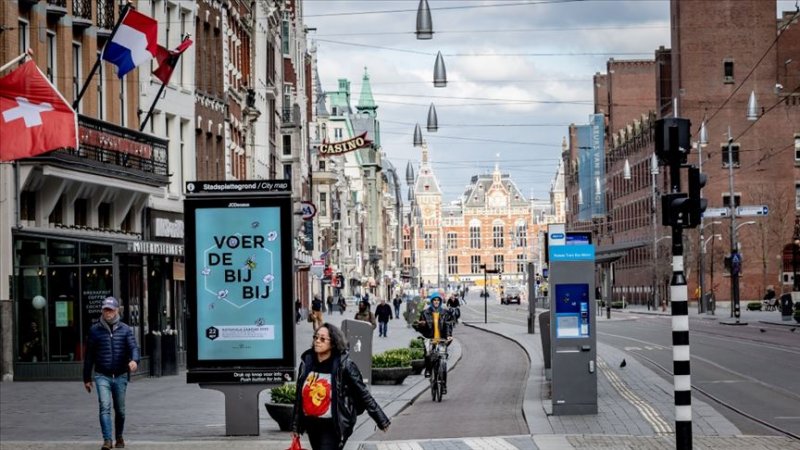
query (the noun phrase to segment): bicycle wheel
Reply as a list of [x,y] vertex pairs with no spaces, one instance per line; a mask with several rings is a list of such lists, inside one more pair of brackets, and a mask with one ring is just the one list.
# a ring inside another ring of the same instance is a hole
[[438,362],[434,360],[433,364],[430,381],[431,385],[431,389],[432,401],[436,401],[438,395],[439,395],[438,369]]
[[437,384],[439,384],[438,395],[436,401],[440,402],[442,401],[443,391],[445,383],[446,363],[445,361],[441,361],[437,370]]

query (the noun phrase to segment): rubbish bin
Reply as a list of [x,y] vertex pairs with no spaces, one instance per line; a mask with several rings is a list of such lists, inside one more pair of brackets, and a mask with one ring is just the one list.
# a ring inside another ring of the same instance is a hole
[[782,320],[787,321],[792,320],[793,309],[792,294],[790,293],[785,293],[780,296],[780,301]]
[[158,377],[162,376],[162,349],[161,340],[162,336],[158,334],[149,333],[146,338],[150,359],[150,377]]
[[178,375],[177,358],[177,336],[173,334],[165,334],[161,336],[161,376]]

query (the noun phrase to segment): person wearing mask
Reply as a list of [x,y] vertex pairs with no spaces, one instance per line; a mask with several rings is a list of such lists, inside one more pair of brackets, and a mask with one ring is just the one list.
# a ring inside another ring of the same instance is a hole
[[[434,347],[441,340],[446,340],[448,344],[452,341],[452,331],[447,311],[443,309],[442,298],[438,291],[433,290],[429,297],[430,305],[420,315],[419,319],[412,327],[425,338],[425,378],[430,377],[432,367],[432,361],[431,354]],[[446,393],[446,378],[445,385],[443,394]]]
[[374,330],[376,326],[376,321],[374,315],[370,309],[370,305],[368,299],[363,299],[359,304],[359,308],[354,317],[354,319],[371,323]]
[[[83,371],[84,386],[87,392],[92,393],[92,372],[94,368],[94,378],[99,404],[99,417],[103,439],[101,450],[111,450],[112,446],[112,431],[115,431],[116,448],[125,448],[123,436],[125,420],[125,395],[131,372],[136,372],[140,358],[140,352],[131,328],[121,321],[118,313],[119,303],[114,297],[108,297],[102,301],[102,314],[100,320],[90,328],[86,348]],[[112,430],[111,412],[112,404],[115,411],[114,418],[114,430]]]
[[390,306],[386,303],[385,299],[381,299],[379,304],[376,308],[375,315],[377,317],[378,323],[379,337],[387,337],[388,327],[388,323],[392,316],[392,311]]
[[362,375],[354,362],[349,358],[347,341],[342,332],[336,327],[328,323],[323,323],[315,332],[311,348],[302,354],[298,372],[296,396],[293,412],[292,429],[293,437],[307,432],[312,450],[341,450],[352,433],[359,414],[366,411],[381,430],[386,432],[390,425],[390,421],[370,393],[363,381]]

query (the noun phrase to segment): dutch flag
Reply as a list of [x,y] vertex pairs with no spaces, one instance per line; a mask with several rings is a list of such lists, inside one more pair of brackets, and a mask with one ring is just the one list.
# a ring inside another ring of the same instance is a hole
[[150,60],[156,55],[158,46],[157,41],[157,34],[158,26],[157,21],[136,11],[131,9],[125,15],[114,34],[104,47],[102,54],[102,59],[116,65],[118,77],[121,78],[136,67]]

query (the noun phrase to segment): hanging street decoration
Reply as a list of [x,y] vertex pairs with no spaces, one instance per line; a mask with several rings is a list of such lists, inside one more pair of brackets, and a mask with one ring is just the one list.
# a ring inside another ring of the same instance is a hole
[[367,132],[365,132],[360,135],[345,141],[331,143],[323,142],[320,146],[320,156],[332,156],[339,155],[353,151],[373,144],[371,140],[366,139]]

